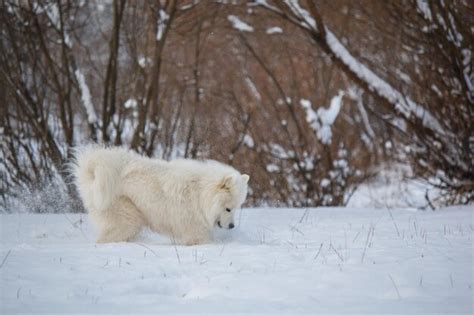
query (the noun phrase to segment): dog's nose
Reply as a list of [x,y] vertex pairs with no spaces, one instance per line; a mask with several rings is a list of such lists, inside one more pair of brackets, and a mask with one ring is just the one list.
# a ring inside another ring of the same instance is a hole
[[229,229],[233,229],[234,228],[234,224],[232,223],[229,224]]

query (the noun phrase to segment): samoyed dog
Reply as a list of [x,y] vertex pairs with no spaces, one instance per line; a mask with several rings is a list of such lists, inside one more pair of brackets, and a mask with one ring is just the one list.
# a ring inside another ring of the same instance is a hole
[[75,180],[80,196],[93,224],[97,227],[99,234],[97,242],[104,243],[110,242],[131,241],[145,226],[155,232],[167,235],[175,242],[188,245],[202,244],[212,241],[212,231],[214,227],[229,229],[234,228],[233,214],[243,203],[247,195],[249,176],[241,174],[233,167],[211,160],[201,161],[186,159],[167,161],[144,157],[126,149],[118,147],[107,148],[95,146],[86,146],[76,151],[73,169]]

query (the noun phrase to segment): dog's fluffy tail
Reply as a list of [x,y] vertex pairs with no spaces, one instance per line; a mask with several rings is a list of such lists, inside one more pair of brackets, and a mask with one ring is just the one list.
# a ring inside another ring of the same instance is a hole
[[90,145],[77,148],[74,155],[75,161],[73,169],[76,185],[85,207],[89,210],[103,211],[110,207],[111,203],[120,196],[121,190],[120,179],[121,173],[125,164],[128,160],[129,154],[127,150],[120,148],[106,148],[95,145]]

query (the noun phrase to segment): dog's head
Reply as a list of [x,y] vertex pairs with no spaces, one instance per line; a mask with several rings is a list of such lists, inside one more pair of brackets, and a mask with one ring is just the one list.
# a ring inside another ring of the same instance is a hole
[[237,172],[224,176],[218,184],[217,191],[217,199],[215,203],[214,210],[215,218],[214,225],[220,228],[227,229],[232,229],[235,225],[233,216],[234,217],[235,210],[240,208],[246,199],[248,187],[249,176],[245,174],[243,175]]

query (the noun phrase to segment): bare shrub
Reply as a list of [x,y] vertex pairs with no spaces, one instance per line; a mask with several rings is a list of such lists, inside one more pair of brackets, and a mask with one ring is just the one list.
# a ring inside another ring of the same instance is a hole
[[[231,164],[252,175],[249,204],[270,204],[303,206],[344,205],[357,185],[369,177],[378,163],[396,158],[410,159],[416,174],[425,178],[446,191],[445,202],[468,202],[472,200],[472,92],[469,79],[472,75],[467,50],[472,50],[472,36],[464,4],[431,2],[429,7],[420,8],[417,1],[393,2],[375,2],[363,6],[352,1],[326,2],[237,1],[232,3],[181,1],[24,1],[7,0],[1,3],[0,82],[5,88],[0,90],[2,143],[0,154],[3,202],[20,191],[32,191],[47,179],[53,180],[53,187],[64,187],[69,200],[76,200],[75,190],[69,183],[66,168],[74,146],[92,141],[109,145],[124,145],[145,155],[168,159],[179,157],[216,159]],[[361,76],[346,59],[348,53],[359,66],[364,65],[372,77]],[[236,20],[249,25],[247,31],[238,28]]]

